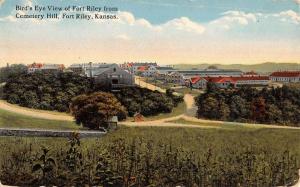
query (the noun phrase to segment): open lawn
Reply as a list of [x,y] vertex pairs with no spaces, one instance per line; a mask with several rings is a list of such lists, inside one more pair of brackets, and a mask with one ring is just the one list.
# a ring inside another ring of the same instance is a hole
[[8,127],[13,128],[27,128],[48,129],[53,129],[70,130],[74,130],[82,128],[79,126],[74,122],[70,121],[66,121],[50,120],[36,118],[25,116],[26,115],[17,114],[0,109],[0,128]]

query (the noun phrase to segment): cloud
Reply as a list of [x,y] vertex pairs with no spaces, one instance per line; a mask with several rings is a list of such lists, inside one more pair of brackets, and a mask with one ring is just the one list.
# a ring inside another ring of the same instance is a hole
[[259,13],[253,14],[255,13],[246,13],[242,11],[227,11],[222,14],[222,17],[219,18],[210,22],[211,25],[226,29],[227,30],[231,28],[236,25],[243,25],[243,26],[247,25],[252,22],[256,22],[257,18],[257,16],[261,16],[261,14]]
[[292,10],[286,10],[288,11],[283,11],[278,14],[274,14],[274,17],[279,17],[280,19],[280,21],[292,23],[296,24],[300,24],[300,15],[296,12]]
[[[161,32],[168,31],[173,30],[171,31],[185,32],[197,34],[201,34],[205,31],[205,27],[201,25],[202,24],[190,20],[189,18],[185,17],[177,18],[173,19],[161,24],[156,25],[151,23],[147,20],[142,18],[136,18],[132,13],[123,11],[121,11],[116,14],[119,19],[114,20],[113,23],[121,24],[130,26],[131,27],[137,27],[147,29],[151,31]],[[100,21],[96,20],[96,22],[104,23],[103,22],[105,21],[101,20]]]
[[131,39],[128,35],[124,34],[119,34],[121,35],[118,35],[114,38],[126,41],[130,41]]
[[0,0],[0,8],[2,5],[5,1],[6,0]]
[[299,5],[300,5],[300,0],[294,0],[295,3]]
[[205,27],[200,24],[196,22],[191,21],[189,18],[185,17],[180,17],[182,18],[177,18],[169,21],[161,26],[163,27],[161,28],[168,28],[175,29],[181,31],[190,32],[198,34],[202,34],[205,30]]

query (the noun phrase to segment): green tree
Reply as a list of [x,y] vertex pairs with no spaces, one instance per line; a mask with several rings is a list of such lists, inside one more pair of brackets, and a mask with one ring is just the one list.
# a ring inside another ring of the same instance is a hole
[[27,72],[27,67],[25,65],[21,64],[12,64],[11,66],[5,67],[0,68],[0,83],[5,82],[9,79],[9,77],[13,76],[17,77],[16,76],[23,74]]
[[299,124],[298,117],[297,115],[299,111],[299,108],[294,104],[290,101],[286,99],[287,100],[285,100],[281,103],[282,111],[282,119],[287,123],[294,123]]
[[107,128],[107,123],[110,119],[110,118],[119,114],[126,115],[127,111],[125,109],[117,99],[115,96],[109,93],[101,92],[96,92],[89,95],[80,95],[72,99],[72,102],[70,106],[71,113],[73,114],[75,118],[77,123],[82,123],[86,127],[93,129],[98,129],[101,127]]
[[265,121],[266,109],[265,103],[265,99],[261,97],[256,97],[258,98],[254,98],[251,104],[252,114],[252,118],[254,121],[263,122]]
[[266,121],[270,122],[271,123],[279,123],[281,121],[282,117],[282,113],[280,109],[275,105],[274,104],[270,104],[266,106]]
[[246,100],[237,95],[235,95],[231,98],[230,107],[231,111],[230,115],[232,119],[246,118],[249,112],[248,108],[248,104],[247,104]]
[[230,114],[230,110],[228,106],[224,101],[225,100],[220,100],[219,102],[219,106],[218,110],[219,110],[217,114],[218,114],[218,119],[225,120],[227,120]]
[[218,102],[214,97],[210,96],[209,96],[201,103],[200,107],[198,104],[198,109],[197,113],[198,117],[204,117],[213,119],[217,119],[218,117]]

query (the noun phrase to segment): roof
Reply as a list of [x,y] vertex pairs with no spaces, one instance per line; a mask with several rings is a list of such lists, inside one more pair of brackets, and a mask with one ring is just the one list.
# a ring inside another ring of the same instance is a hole
[[64,66],[64,64],[46,64],[38,63],[34,63],[29,65],[28,64],[28,68],[32,68],[47,69],[62,69],[66,68]]
[[203,77],[197,76],[199,77],[195,77],[191,78],[191,82],[194,84],[198,82],[199,80],[203,79],[207,81],[207,82],[220,83],[228,82],[235,83],[239,81],[257,80],[269,80],[269,77],[267,76],[249,76],[243,77],[245,76],[235,77]]
[[300,77],[300,71],[280,71],[276,72],[274,72],[269,76],[276,77]]
[[182,75],[178,72],[171,72],[167,75],[180,75],[180,76]]
[[245,72],[244,75],[258,75],[256,72],[252,71],[248,72]]
[[71,68],[81,68],[85,67],[86,64],[72,64],[68,67]]
[[148,70],[149,67],[147,66],[140,66],[140,68],[139,66],[137,70],[140,71],[144,71]]
[[39,63],[32,63],[34,64],[30,64],[26,67],[31,68],[40,68],[45,64]]
[[191,83],[194,84],[198,82],[201,78],[202,77],[197,76],[199,77],[192,77],[191,79]]
[[155,62],[133,62],[132,61],[131,66],[149,66],[150,65],[157,66],[157,63]]
[[237,82],[232,78],[234,77],[205,77],[203,78],[209,82],[217,83],[232,82]]
[[233,80],[236,81],[252,80],[269,80],[269,77],[267,76],[245,76],[247,77],[242,76],[240,77],[232,77]]
[[42,64],[44,65],[40,68],[43,69],[64,69],[64,67],[65,69],[64,64]]
[[[116,64],[97,64],[97,66],[92,66],[92,74],[93,76],[102,74],[103,73],[113,67],[117,67],[116,68],[119,66]],[[90,68],[88,67],[87,66],[86,72],[89,73]]]
[[161,66],[156,68],[158,69],[156,70],[174,70],[174,68],[165,66]]

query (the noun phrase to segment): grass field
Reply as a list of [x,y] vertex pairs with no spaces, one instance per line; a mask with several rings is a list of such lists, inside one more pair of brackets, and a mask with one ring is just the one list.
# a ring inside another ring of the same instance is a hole
[[198,96],[199,94],[203,93],[203,91],[198,89],[194,89],[190,90],[190,88],[184,87],[182,88],[174,89],[175,91],[184,95],[186,94],[190,94],[194,96]]
[[69,130],[73,130],[80,129],[81,127],[74,123],[76,122],[64,121],[56,121],[34,118],[23,115],[17,114],[3,110],[0,109],[0,127],[21,128],[28,128],[49,129],[54,129]]
[[[209,126],[210,127],[214,127],[221,128],[224,130],[236,130],[234,131],[241,130],[256,130],[265,127],[263,127],[259,125],[246,125],[248,124],[243,125],[237,124],[234,122],[220,122],[216,123],[212,122],[208,123],[204,122],[193,121],[189,121],[182,118],[180,118],[176,120],[167,121],[169,122],[177,124],[190,125],[197,125],[201,127],[201,126],[205,127]],[[299,131],[300,133],[300,128]]]
[[[300,131],[291,129],[272,129],[240,127],[238,128],[229,130],[225,128],[212,129],[204,128],[187,128],[165,127],[126,127],[122,126],[117,130],[99,139],[97,138],[86,138],[81,140],[86,149],[97,149],[98,145],[103,145],[108,144],[118,139],[123,139],[128,143],[138,139],[155,144],[166,143],[170,143],[175,148],[181,148],[189,152],[193,152],[200,155],[210,147],[213,147],[213,153],[219,155],[226,154],[231,151],[239,151],[250,147],[267,151],[279,155],[286,149],[297,156],[297,158],[300,162]],[[3,149],[7,146],[11,148],[4,152],[1,152],[0,157],[1,159],[12,148],[11,145],[13,145],[17,148],[23,144],[31,143],[35,146],[46,145],[51,148],[55,149],[67,143],[65,138],[26,138],[4,137],[0,137],[0,145]],[[21,142],[21,144],[15,144],[15,142]]]
[[[83,173],[93,173],[99,157],[103,159],[102,155],[109,155],[104,157],[112,164],[109,169],[112,169],[120,175],[125,175],[130,168],[131,158],[137,158],[141,159],[140,161],[134,160],[135,166],[141,168],[133,171],[132,175],[142,177],[148,172],[146,159],[150,159],[150,166],[157,168],[152,172],[158,174],[155,176],[169,175],[174,180],[183,175],[190,170],[178,169],[182,166],[178,162],[188,162],[190,158],[196,163],[198,162],[205,164],[198,167],[205,174],[211,175],[217,179],[221,179],[221,176],[226,176],[225,181],[235,181],[234,177],[239,173],[243,176],[237,180],[245,182],[244,186],[275,186],[269,184],[267,185],[256,180],[259,176],[261,181],[268,181],[269,175],[280,179],[282,175],[287,176],[293,176],[294,180],[300,165],[300,131],[289,129],[260,129],[244,127],[229,130],[224,128],[217,129],[199,128],[141,127],[120,127],[119,129],[101,138],[90,138],[82,139],[80,149],[83,154],[83,163],[87,166]],[[3,151],[0,152],[0,174],[9,173],[4,175],[0,179],[8,184],[20,185],[37,175],[31,175],[32,165],[31,159],[37,160],[42,153],[41,147],[45,146],[49,148],[49,155],[53,157],[59,166],[64,165],[63,157],[64,159],[69,146],[67,139],[61,138],[30,138],[0,137],[0,146]],[[287,155],[292,162],[289,166],[289,162],[280,170],[276,170],[277,167],[281,168],[282,159],[286,159]],[[160,179],[151,178],[153,183],[157,186],[163,186]],[[267,174],[261,175],[262,168],[267,170]],[[252,164],[250,171],[247,164],[249,159]],[[286,184],[285,180],[274,183],[277,184]],[[161,164],[168,166],[168,162],[171,167],[164,169]],[[21,158],[15,156],[21,153],[25,155]],[[211,155],[211,160],[207,161],[207,155]],[[212,184],[208,178],[205,184]],[[58,167],[60,173],[66,171]],[[57,178],[55,184],[61,184]],[[167,154],[174,155],[178,154],[175,158]],[[245,179],[244,177],[249,177],[250,182]],[[6,163],[13,163],[16,164],[12,166]],[[73,174],[66,176],[71,179]],[[177,172],[171,172],[175,167]],[[281,176],[274,176],[275,173]],[[92,168],[88,165],[92,164]]]
[[[193,122],[179,119],[171,122],[186,125],[212,126],[218,128],[187,128],[165,127],[129,127],[121,126],[116,131],[112,132],[101,138],[87,138],[81,139],[81,145],[75,149],[83,154],[82,161],[84,169],[80,173],[80,180],[84,184],[96,185],[100,183],[92,183],[84,177],[90,174],[95,177],[95,169],[100,158],[112,163],[107,168],[114,171],[116,176],[126,176],[131,167],[131,163],[137,167],[132,171],[132,175],[140,179],[140,186],[147,186],[143,181],[150,166],[157,175],[151,176],[151,180],[155,186],[165,186],[160,177],[166,175],[171,177],[173,181],[183,179],[197,181],[189,175],[190,171],[185,166],[193,165],[197,167],[197,172],[191,172],[198,176],[207,176],[200,180],[206,186],[216,186],[220,183],[211,182],[220,180],[233,186],[242,182],[243,186],[275,186],[285,184],[297,178],[297,171],[300,167],[300,130],[288,129],[275,129],[252,126],[245,126],[229,124]],[[66,160],[70,144],[66,138],[6,137],[0,137],[0,148],[5,151],[0,151],[0,181],[6,184],[15,185],[36,186],[44,184],[41,178],[37,183],[33,182],[36,177],[42,175],[32,172],[33,163],[39,162],[43,146],[49,149],[48,156],[55,159],[57,172],[55,178],[50,180],[54,184],[62,184],[61,182],[73,181],[77,178],[72,172],[66,173]],[[0,127],[30,128],[65,129],[80,129],[74,122],[44,120],[16,114],[2,110],[0,110]],[[172,113],[156,116],[157,119],[179,115],[185,110],[185,103],[181,103]],[[62,181],[59,175],[63,173],[66,180]],[[175,183],[169,186],[175,186],[181,183]],[[251,169],[246,163],[251,163]]]

